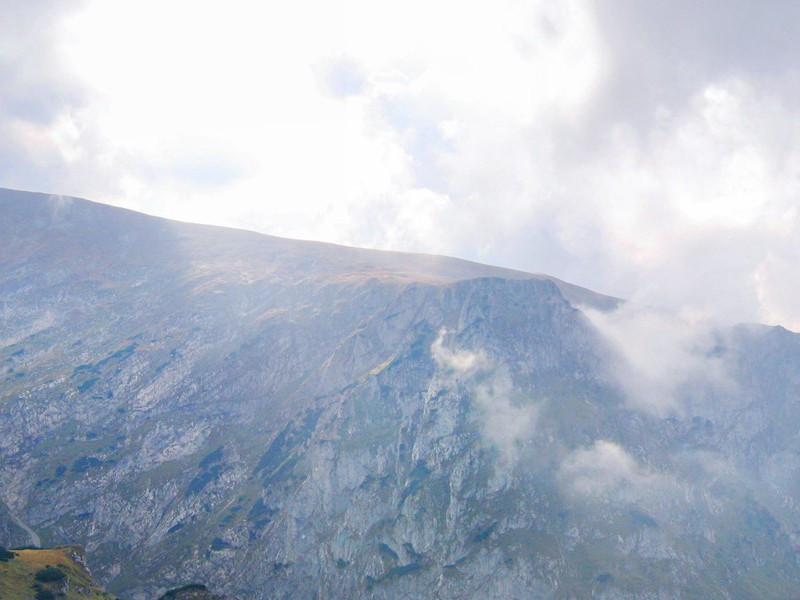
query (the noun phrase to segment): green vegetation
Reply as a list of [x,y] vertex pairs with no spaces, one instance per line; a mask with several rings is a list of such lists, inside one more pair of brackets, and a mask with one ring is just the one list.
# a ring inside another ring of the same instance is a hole
[[419,459],[408,477],[408,482],[402,493],[400,501],[402,505],[408,497],[416,493],[426,479],[431,473],[431,469],[427,467],[425,460]]
[[219,465],[215,465],[208,470],[202,472],[191,480],[187,487],[185,494],[187,496],[198,494],[209,483],[218,479],[221,469]]
[[95,600],[114,598],[94,583],[90,575],[81,563],[83,559],[81,548],[71,546],[46,549],[14,549],[13,552],[1,549],[12,557],[0,562],[0,599],[5,600],[46,600],[56,598],[64,600],[90,599]]
[[180,522],[170,527],[167,531],[168,534],[174,533],[178,531],[184,527],[184,523]]
[[15,557],[15,553],[8,550],[4,547],[0,545],[0,562],[7,562]]
[[272,518],[278,511],[278,509],[274,509],[267,506],[262,498],[259,497],[248,512],[247,517],[250,522],[254,523],[257,528],[260,528],[269,523]]
[[61,569],[47,565],[42,569],[35,573],[35,577],[36,581],[43,583],[57,582],[66,578],[66,574]]
[[92,456],[84,456],[74,461],[72,468],[73,472],[79,473],[83,473],[87,471],[92,468],[100,466],[103,464],[102,461]]
[[206,469],[212,465],[220,461],[223,457],[223,448],[224,447],[220,446],[205,456],[199,463],[199,467],[202,469]]
[[391,560],[395,561],[399,561],[399,556],[391,547],[384,543],[380,543],[378,546],[378,550],[381,555]]
[[81,393],[85,393],[94,386],[97,382],[99,378],[92,378],[83,382],[78,386],[77,390]]
[[219,551],[227,549],[232,546],[220,538],[216,537],[211,542],[210,547],[212,551]]
[[373,589],[377,585],[388,583],[399,578],[416,572],[424,568],[422,564],[416,562],[408,564],[393,567],[386,571],[386,573],[379,577],[366,576],[365,583],[368,591]]
[[34,600],[55,600],[56,596],[53,592],[48,589],[44,588],[37,584],[36,583],[33,587],[35,593]]
[[188,597],[195,593],[194,595],[199,595],[199,593],[207,592],[208,591],[206,586],[201,584],[189,584],[181,587],[170,590],[160,597],[159,600],[178,600],[179,598]]

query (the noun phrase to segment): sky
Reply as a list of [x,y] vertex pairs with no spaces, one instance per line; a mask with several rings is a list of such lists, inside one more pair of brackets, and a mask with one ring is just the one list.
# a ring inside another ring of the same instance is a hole
[[756,321],[800,329],[800,60],[800,3],[786,1],[702,0],[427,1],[303,0],[287,3],[123,0],[0,1],[0,186],[83,197],[175,219],[240,227],[276,235],[384,249],[439,253],[551,275],[602,292],[725,322]]

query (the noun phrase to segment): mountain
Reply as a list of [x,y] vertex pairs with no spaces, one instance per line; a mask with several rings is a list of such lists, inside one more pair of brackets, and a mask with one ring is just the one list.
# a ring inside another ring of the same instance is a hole
[[0,536],[38,536],[44,545],[81,544],[100,583],[122,598],[152,598],[183,585],[202,581],[214,592],[240,598],[350,597],[647,598],[792,598],[800,581],[800,403],[800,336],[781,328],[746,325],[682,332],[662,315],[630,313],[625,303],[555,279],[442,257],[363,250],[169,221],[82,200],[2,190],[0,199],[0,502]]

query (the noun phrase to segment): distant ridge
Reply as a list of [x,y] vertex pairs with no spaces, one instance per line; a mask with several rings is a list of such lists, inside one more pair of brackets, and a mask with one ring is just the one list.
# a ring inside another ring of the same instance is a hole
[[[127,252],[135,262],[134,253],[193,256],[213,260],[221,267],[240,269],[244,277],[318,278],[363,280],[373,278],[409,283],[444,284],[478,278],[527,279],[551,281],[572,304],[612,310],[621,300],[598,293],[544,274],[530,273],[446,256],[356,248],[329,243],[283,238],[241,229],[185,223],[79,198],[0,188],[0,236],[5,242],[0,249],[0,263],[10,260],[9,252],[17,243],[28,247],[37,237],[60,238],[75,252],[97,250],[98,239],[107,243],[108,248],[98,248],[106,253]],[[40,226],[34,231],[29,230],[33,221]]]

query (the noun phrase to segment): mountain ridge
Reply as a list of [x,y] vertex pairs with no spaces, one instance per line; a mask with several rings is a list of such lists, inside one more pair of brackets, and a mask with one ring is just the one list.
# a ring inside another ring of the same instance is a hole
[[[383,276],[401,281],[437,284],[481,277],[493,277],[517,279],[542,279],[554,282],[568,299],[605,308],[613,308],[620,300],[561,280],[551,276],[527,272],[440,255],[360,248],[325,242],[284,238],[244,229],[189,223],[149,215],[133,210],[104,204],[80,198],[0,188],[0,208],[4,212],[6,228],[0,232],[8,235],[14,219],[50,219],[51,224],[57,227],[59,220],[69,218],[74,211],[104,213],[103,218],[114,215],[116,220],[135,219],[140,222],[172,229],[173,233],[187,236],[192,243],[191,233],[196,232],[204,236],[216,236],[224,240],[260,243],[260,247],[245,246],[247,251],[289,248],[284,251],[286,258],[293,258],[288,251],[308,256],[337,272],[359,277]],[[337,253],[343,254],[340,265],[325,257]],[[81,214],[84,226],[91,224],[91,216]],[[26,205],[22,215],[18,214],[21,204]],[[409,270],[409,265],[417,270]]]

